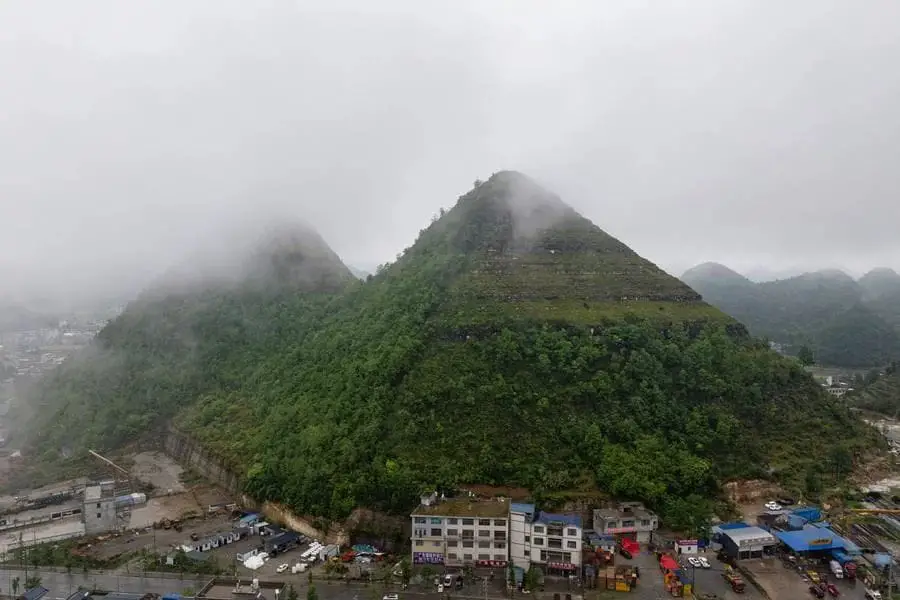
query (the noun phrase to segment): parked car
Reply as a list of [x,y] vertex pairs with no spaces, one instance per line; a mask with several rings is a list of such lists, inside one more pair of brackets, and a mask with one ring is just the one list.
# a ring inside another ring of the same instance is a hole
[[702,568],[702,564],[698,558],[691,556],[690,555],[687,560],[689,564],[693,567],[698,568]]
[[829,594],[833,597],[837,597],[841,594],[837,588],[833,583],[828,583],[830,584],[827,584],[826,588]]
[[282,563],[277,567],[276,571],[277,573],[281,573],[285,572],[289,568],[289,564],[286,563]]
[[706,569],[710,569],[711,565],[709,561],[706,557],[702,556],[701,556],[697,558],[701,564],[702,568]]
[[813,585],[809,587],[809,592],[816,597],[820,599],[823,598],[825,594],[822,591],[818,586],[814,585]]
[[765,503],[765,508],[768,510],[773,511],[777,511],[782,510],[782,506],[776,502],[772,501]]
[[879,591],[870,589],[866,589],[865,596],[866,600],[881,600],[882,597]]
[[383,596],[382,600],[399,600],[399,598],[398,594],[387,594]]

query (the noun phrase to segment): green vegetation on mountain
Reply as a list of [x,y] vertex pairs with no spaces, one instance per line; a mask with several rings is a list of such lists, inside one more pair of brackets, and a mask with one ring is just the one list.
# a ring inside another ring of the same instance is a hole
[[900,356],[900,295],[889,270],[877,270],[865,276],[858,282],[840,271],[820,271],[782,280],[756,284],[724,266],[706,263],[686,272],[681,279],[702,294],[704,299],[747,325],[751,333],[789,346],[788,350],[797,353],[800,347],[808,346],[821,364],[851,367],[883,365]]
[[854,385],[854,391],[847,395],[848,402],[855,407],[882,414],[895,419],[900,417],[900,362],[895,362],[885,368],[882,375],[877,372],[872,373],[864,379],[860,377]]
[[[540,493],[599,486],[617,496],[642,499],[663,512],[673,526],[690,526],[705,513],[722,479],[776,475],[796,487],[828,467],[827,449],[836,446],[857,457],[880,444],[876,435],[820,389],[797,363],[783,359],[749,336],[743,326],[700,300],[696,292],[642,258],[522,175],[504,171],[481,183],[420,234],[414,245],[368,280],[342,283],[341,293],[324,294],[317,288],[210,292],[181,309],[162,299],[151,312],[135,305],[105,331],[100,344],[121,362],[109,364],[113,373],[93,374],[90,357],[62,372],[44,390],[44,398],[65,397],[63,408],[47,426],[42,448],[66,442],[77,455],[88,442],[106,450],[175,415],[175,425],[195,437],[243,476],[244,489],[257,498],[282,501],[302,513],[340,518],[359,505],[393,511],[406,511],[421,488],[474,482],[525,486]],[[102,379],[112,382],[113,390],[102,390]]]

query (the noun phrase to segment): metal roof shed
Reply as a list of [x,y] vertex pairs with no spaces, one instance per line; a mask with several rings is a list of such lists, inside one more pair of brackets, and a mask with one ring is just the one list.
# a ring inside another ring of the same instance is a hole
[[797,531],[786,531],[777,533],[777,538],[795,552],[824,551],[838,549],[842,549],[846,546],[844,539],[828,529],[811,526],[805,528]]
[[778,541],[771,533],[759,527],[745,527],[723,531],[721,535],[723,548],[729,555],[735,558],[748,558],[761,556],[766,549],[777,545]]

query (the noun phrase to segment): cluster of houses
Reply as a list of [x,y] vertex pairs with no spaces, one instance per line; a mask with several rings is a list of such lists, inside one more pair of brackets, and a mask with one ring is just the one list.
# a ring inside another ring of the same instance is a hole
[[622,503],[594,510],[591,515],[593,522],[592,528],[585,528],[583,515],[574,513],[553,513],[539,510],[534,504],[511,502],[505,498],[486,500],[469,497],[450,499],[431,493],[421,497],[420,504],[410,515],[412,522],[412,563],[417,564],[431,564],[452,567],[506,567],[511,563],[518,574],[534,566],[551,575],[567,575],[580,573],[585,554],[590,554],[600,549],[611,551],[623,537],[643,543],[649,542],[651,533],[659,527],[659,518],[640,503]]

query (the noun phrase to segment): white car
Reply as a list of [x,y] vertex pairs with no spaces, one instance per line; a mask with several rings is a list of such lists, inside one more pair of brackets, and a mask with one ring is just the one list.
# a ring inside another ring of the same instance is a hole
[[399,598],[398,594],[387,594],[383,596],[382,600],[399,600]]
[[276,571],[277,573],[281,573],[285,572],[289,568],[289,564],[286,563],[282,563],[277,567]]
[[782,510],[782,506],[776,502],[772,501],[765,503],[765,508],[771,511],[777,511]]
[[692,556],[687,559],[689,564],[693,567],[698,568],[702,568],[702,564],[700,560],[697,558]]
[[881,600],[882,597],[879,591],[870,589],[865,590],[865,598],[868,600]]
[[710,569],[711,565],[709,561],[708,561],[706,557],[701,556],[697,558],[701,564],[702,568],[706,569]]

